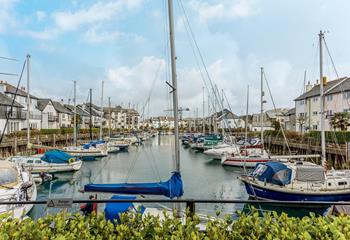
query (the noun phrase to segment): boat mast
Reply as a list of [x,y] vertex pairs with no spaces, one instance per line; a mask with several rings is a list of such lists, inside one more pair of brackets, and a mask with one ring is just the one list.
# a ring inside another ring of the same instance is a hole
[[27,114],[26,118],[27,126],[27,150],[30,146],[30,56],[28,53],[26,57],[27,67]]
[[172,79],[173,97],[174,120],[175,142],[175,170],[176,172],[180,172],[180,161],[179,140],[179,130],[178,101],[178,92],[177,85],[176,64],[175,42],[174,37],[174,26],[173,5],[173,0],[168,0],[168,5],[169,27],[170,40],[171,66],[171,75]]
[[101,109],[100,122],[100,126],[99,139],[102,140],[103,136],[102,137],[103,133],[103,125],[102,121],[103,115],[103,95],[104,85],[104,81],[102,81],[102,85],[101,88],[102,86],[101,95],[101,106],[100,104]]
[[[245,127],[245,143],[246,141],[247,143],[248,135],[248,118],[249,102],[249,84],[247,87],[247,97],[246,108],[246,112]],[[246,143],[245,144],[246,147]]]
[[320,31],[319,36],[319,43],[320,67],[320,113],[320,118],[321,138],[321,150],[322,148],[321,157],[321,162],[324,167],[326,167],[326,153],[325,140],[324,121],[324,111],[325,113],[324,104],[324,95],[323,76],[323,52],[322,45],[324,38],[324,32]]
[[90,138],[91,142],[93,140],[92,131],[92,90],[90,87],[90,95],[89,93],[90,97],[89,111],[90,113],[89,126]]
[[73,98],[74,106],[74,145],[77,146],[77,119],[76,115],[77,111],[76,102],[76,81],[74,81],[74,100]]
[[[222,117],[224,113],[224,91],[222,88],[222,94],[221,105]],[[224,130],[225,126],[225,120],[227,119],[224,119],[225,117],[221,120],[222,126],[221,125],[222,130],[221,128],[222,132],[222,137],[224,137],[225,129]],[[228,125],[227,127],[229,127]]]
[[264,150],[264,143],[263,126],[263,110],[264,98],[263,100],[264,95],[263,86],[263,81],[264,69],[265,68],[261,67],[261,106],[260,119],[260,123],[261,127],[260,125],[261,135],[261,154],[263,154]]
[[109,114],[109,117],[108,122],[109,120],[108,127],[108,135],[110,139],[111,135],[111,99],[112,98],[108,97]]
[[203,135],[205,135],[205,89],[203,85],[203,104],[202,108],[203,106],[203,109],[202,118],[203,116],[202,121],[202,127]]
[[211,128],[212,122],[212,118],[210,108],[210,97],[208,92],[208,134],[211,134],[212,130]]

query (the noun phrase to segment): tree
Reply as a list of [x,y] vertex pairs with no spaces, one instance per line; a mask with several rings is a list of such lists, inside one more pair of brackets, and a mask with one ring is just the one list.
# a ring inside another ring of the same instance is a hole
[[335,113],[330,119],[330,122],[331,126],[335,129],[339,129],[342,131],[347,130],[348,126],[350,126],[350,120],[349,113],[347,112],[337,112],[339,113]]
[[[80,115],[76,115],[76,128],[79,129],[79,128],[82,123],[82,119]],[[74,115],[71,119],[71,123],[74,128]]]

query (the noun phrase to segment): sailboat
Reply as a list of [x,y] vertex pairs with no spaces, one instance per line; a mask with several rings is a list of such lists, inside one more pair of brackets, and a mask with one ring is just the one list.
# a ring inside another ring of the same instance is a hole
[[[172,83],[171,87],[172,89],[174,116],[174,132],[175,148],[174,169],[169,180],[165,181],[145,183],[123,183],[101,184],[96,184],[92,183],[84,186],[84,192],[105,192],[118,194],[147,195],[162,195],[171,198],[180,198],[183,194],[183,185],[180,170],[180,160],[179,137],[178,95],[177,81],[176,76],[176,58],[175,51],[174,32],[173,9],[173,5],[172,0],[168,0],[169,28],[170,35],[171,61],[171,73]],[[121,204],[117,203],[118,204],[108,204],[105,211],[109,217],[112,214],[114,218],[118,218],[118,213],[126,211],[130,208],[120,208]],[[154,210],[153,212],[158,215],[162,215],[161,211]],[[121,196],[114,196],[115,199]],[[130,203],[129,205],[134,205]]]
[[327,165],[325,143],[324,116],[325,109],[324,104],[324,88],[322,45],[324,41],[324,34],[321,30],[319,34],[320,58],[320,103],[321,143],[322,152],[321,157],[322,166],[313,163],[301,161],[275,162],[270,162],[262,164],[258,164],[251,174],[240,177],[243,183],[249,196],[256,198],[274,200],[301,201],[322,201],[327,202],[350,201],[350,170],[333,170],[327,171]]
[[[76,81],[74,81],[74,145],[72,146],[64,147],[62,151],[66,152],[75,157],[80,158],[85,161],[93,160],[104,157],[108,155],[107,148],[108,147],[102,147],[98,148],[94,147],[90,144],[86,144],[82,146],[78,146],[77,143],[77,122],[76,115],[77,111],[76,102]],[[92,115],[91,107],[92,101],[92,89],[90,89],[90,139],[92,142]]]
[[[269,155],[264,148],[264,140],[263,117],[263,105],[265,102],[264,98],[263,81],[264,71],[262,67],[261,70],[261,101],[260,122],[261,140],[260,138],[261,144],[256,147],[251,147],[253,146],[248,147],[244,144],[241,148],[239,153],[234,153],[222,155],[221,162],[222,165],[225,165],[239,167],[255,167],[257,163],[263,163],[267,162],[271,160]],[[245,143],[247,142],[247,132],[246,132]],[[247,95],[247,108],[248,106],[248,93]],[[247,120],[246,122],[246,131],[247,131]]]
[[[0,202],[5,201],[5,202],[18,201],[35,201],[37,197],[37,190],[35,182],[30,172],[21,165],[17,164],[5,160],[0,162]],[[0,215],[5,216],[21,219],[25,217],[28,212],[33,208],[33,204],[15,204],[11,205],[0,205]],[[31,104],[30,97],[29,87],[30,83],[30,56],[29,53],[26,57],[27,73],[27,113],[26,117],[27,127],[27,138],[28,148],[30,145],[30,102]],[[13,101],[15,101],[16,96],[15,94]],[[10,113],[12,110],[12,105],[11,107]],[[5,131],[3,128],[3,135]]]

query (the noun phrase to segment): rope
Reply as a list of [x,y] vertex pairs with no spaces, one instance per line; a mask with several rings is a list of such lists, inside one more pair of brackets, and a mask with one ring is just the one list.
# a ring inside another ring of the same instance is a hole
[[[277,117],[277,109],[273,98],[272,93],[270,89],[270,87],[267,79],[266,76],[265,72],[263,71],[264,78],[268,89],[271,100],[273,104],[274,110],[276,114]],[[288,141],[285,135],[285,132],[284,132],[282,124],[281,124],[279,120],[278,122],[280,126],[281,131],[285,142],[289,152],[290,155],[291,153],[291,151],[289,146]]]
[[[9,116],[12,114],[15,101],[18,91],[19,87],[23,74],[26,64],[27,61],[25,60],[23,64],[22,70],[16,87],[15,93],[13,97],[9,113],[8,114],[4,113],[6,114],[6,120],[3,131],[2,131],[0,139],[0,144],[1,144],[7,127],[9,119]],[[26,113],[29,114],[29,113],[30,112]]]

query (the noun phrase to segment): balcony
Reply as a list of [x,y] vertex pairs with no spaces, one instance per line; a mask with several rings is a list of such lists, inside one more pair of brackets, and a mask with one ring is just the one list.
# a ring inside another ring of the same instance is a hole
[[9,111],[5,111],[4,110],[0,111],[0,118],[2,119],[6,119],[6,115],[9,119],[17,119],[22,120],[26,119],[26,116],[24,112],[18,111],[13,111],[10,116],[9,113]]

